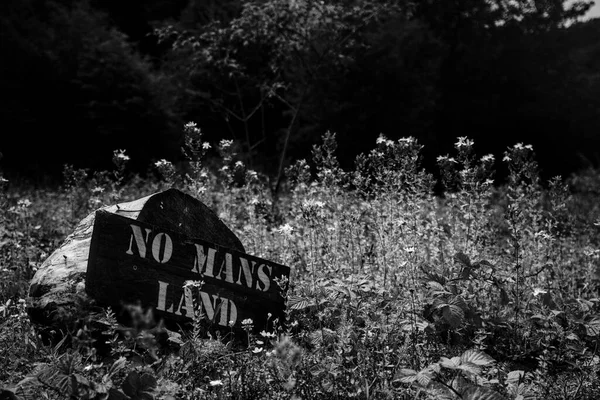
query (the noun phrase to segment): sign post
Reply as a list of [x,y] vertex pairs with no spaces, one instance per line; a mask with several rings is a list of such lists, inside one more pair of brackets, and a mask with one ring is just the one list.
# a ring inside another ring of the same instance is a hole
[[159,317],[176,322],[189,322],[193,316],[195,309],[199,309],[210,321],[222,327],[240,327],[243,320],[251,318],[256,329],[265,329],[269,321],[275,318],[283,319],[284,303],[283,290],[277,282],[283,278],[289,278],[289,267],[160,228],[149,224],[104,211],[98,211],[95,217],[86,276],[86,290],[99,304],[117,306],[123,303],[141,302],[143,307],[152,307]]

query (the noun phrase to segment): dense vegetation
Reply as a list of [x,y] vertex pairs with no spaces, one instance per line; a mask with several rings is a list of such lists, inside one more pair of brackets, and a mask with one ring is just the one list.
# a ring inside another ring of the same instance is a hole
[[[534,0],[417,0],[258,0],[254,1],[164,0],[118,2],[106,0],[4,0],[0,6],[1,63],[0,94],[2,100],[0,149],[6,174],[34,177],[59,176],[63,163],[102,170],[110,167],[110,155],[114,148],[126,149],[132,158],[131,166],[143,174],[149,162],[165,158],[175,163],[182,159],[180,125],[194,120],[211,141],[234,140],[247,164],[269,176],[272,186],[280,186],[283,169],[296,159],[309,157],[311,146],[328,130],[338,133],[341,167],[351,169],[355,157],[382,132],[392,140],[412,135],[425,145],[423,162],[433,172],[436,156],[451,151],[455,136],[473,137],[483,152],[500,156],[506,147],[520,141],[534,144],[545,178],[572,172],[587,162],[597,164],[600,99],[598,38],[599,20],[581,22],[592,1]],[[501,169],[498,177],[506,178],[507,169]]]
[[[165,159],[154,165],[162,179],[143,179],[126,173],[129,158],[124,151],[114,151],[114,171],[94,174],[66,166],[61,189],[36,188],[2,180],[0,212],[0,381],[4,386],[1,399],[373,399],[600,399],[599,207],[600,174],[592,169],[566,179],[541,180],[532,147],[519,143],[507,148],[500,163],[492,155],[476,156],[472,139],[459,137],[451,154],[437,158],[443,195],[433,195],[436,178],[421,167],[422,146],[412,136],[394,141],[380,135],[373,150],[358,157],[352,171],[341,170],[336,155],[336,136],[328,132],[307,161],[298,161],[286,170],[286,180],[279,194],[268,189],[268,179],[238,159],[230,141],[219,142],[220,162],[205,162],[204,153],[209,147],[193,124],[187,124],[184,134],[188,158],[184,174]],[[84,316],[79,324],[62,333],[64,341],[47,344],[29,320],[26,311],[27,285],[33,273],[82,217],[100,206],[140,197],[174,185],[207,203],[241,239],[248,252],[292,267],[287,298],[286,324],[277,324],[274,331],[253,330],[252,321],[246,321],[245,341],[212,334],[211,321],[197,314],[192,332],[167,332],[140,308],[131,307],[132,326],[122,326],[112,311]],[[502,164],[509,170],[507,185],[495,184],[494,170]],[[99,352],[92,332],[100,326],[107,336],[104,352]]]

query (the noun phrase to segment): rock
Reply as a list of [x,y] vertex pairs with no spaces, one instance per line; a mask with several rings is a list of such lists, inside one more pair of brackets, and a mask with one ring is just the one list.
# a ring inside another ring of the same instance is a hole
[[[95,218],[95,211],[83,219],[57,250],[48,257],[35,274],[30,283],[27,311],[32,322],[56,330],[69,330],[76,326],[78,319],[96,308],[93,299],[85,292],[85,281],[90,244]],[[199,238],[239,252],[245,252],[243,245],[237,237],[218,217],[212,210],[198,200],[176,189],[170,189],[130,202],[118,204],[102,208],[106,211],[151,224],[192,237]]]

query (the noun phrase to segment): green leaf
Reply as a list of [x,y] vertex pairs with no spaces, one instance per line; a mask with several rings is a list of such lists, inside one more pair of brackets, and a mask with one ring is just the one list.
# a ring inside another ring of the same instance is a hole
[[428,387],[432,380],[433,379],[431,373],[427,370],[423,370],[425,371],[420,371],[416,376],[416,381],[423,387]]
[[312,302],[305,298],[300,297],[292,295],[288,297],[287,306],[291,309],[297,310],[301,310],[309,307],[314,305]]
[[459,327],[463,322],[465,318],[464,312],[459,306],[451,304],[446,304],[442,309],[442,313],[444,320],[454,328]]
[[462,397],[463,400],[506,400],[506,398],[497,392],[487,388],[483,387],[472,387],[463,392]]
[[594,337],[600,335],[600,319],[599,317],[595,317],[584,325],[586,330],[586,335]]
[[460,357],[454,357],[451,359],[449,359],[445,357],[441,357],[439,364],[443,367],[449,369],[458,369],[461,363]]
[[398,372],[396,376],[396,380],[401,382],[404,383],[411,383],[415,381],[417,377],[417,371],[410,369],[401,368]]
[[466,254],[462,252],[459,252],[454,255],[454,259],[457,263],[461,264],[464,267],[471,268],[471,262],[469,258]]
[[458,368],[459,369],[465,372],[476,375],[480,375],[482,370],[483,369],[479,366],[468,362],[464,363],[461,363]]
[[121,391],[114,388],[111,388],[109,391],[108,399],[106,400],[129,400],[129,397],[127,396],[122,392]]
[[122,388],[124,393],[135,400],[150,400],[154,397],[150,394],[156,387],[157,383],[156,379],[153,375],[146,373],[141,375],[136,371],[131,371],[123,383]]
[[485,353],[479,350],[475,349],[469,349],[463,353],[460,357],[461,363],[470,363],[482,367],[489,366],[495,363],[494,359]]
[[525,373],[523,370],[515,370],[509,372],[506,379],[506,384],[511,385],[516,385],[520,383],[524,377]]
[[1,389],[0,392],[0,400],[19,400],[19,398],[12,390],[6,389]]

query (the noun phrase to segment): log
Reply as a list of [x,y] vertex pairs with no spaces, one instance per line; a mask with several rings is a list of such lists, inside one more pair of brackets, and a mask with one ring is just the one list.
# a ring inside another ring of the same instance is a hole
[[[53,253],[47,258],[36,272],[30,283],[27,311],[32,322],[50,329],[68,331],[78,324],[79,319],[98,307],[96,300],[89,295],[86,289],[86,275],[91,241],[95,220],[96,212],[92,212],[79,223],[75,229]],[[102,211],[151,225],[162,227],[167,230],[177,232],[183,235],[198,238],[238,252],[245,252],[244,247],[239,239],[218,217],[210,208],[195,198],[176,189],[169,189],[129,202],[103,207]]]

